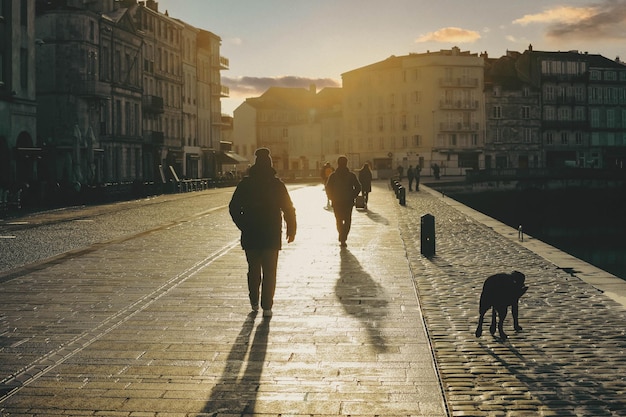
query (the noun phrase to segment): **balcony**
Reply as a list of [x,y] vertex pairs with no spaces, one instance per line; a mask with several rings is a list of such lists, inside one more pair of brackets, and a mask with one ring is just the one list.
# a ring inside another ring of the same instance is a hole
[[463,110],[461,109],[476,110],[479,106],[479,102],[476,100],[441,100],[439,105],[440,109],[453,109],[458,110],[456,109]]
[[440,132],[477,132],[479,128],[479,123],[440,123]]
[[228,70],[229,68],[229,59],[225,57],[221,56],[220,55],[219,60],[220,69]]
[[211,92],[213,96],[217,96],[227,98],[225,97],[229,97],[229,87],[216,83],[212,83],[211,88]]
[[160,146],[164,145],[164,132],[160,131],[143,131],[143,139],[144,143],[149,144],[156,146]]
[[439,78],[439,87],[457,87],[474,88],[478,87],[479,83],[477,78]]
[[73,85],[75,88],[76,95],[84,98],[101,99],[105,100],[111,98],[111,89],[110,84],[94,79],[83,79],[76,81]]
[[142,107],[144,112],[156,114],[160,114],[164,112],[164,102],[162,97],[150,95],[144,95],[142,98]]

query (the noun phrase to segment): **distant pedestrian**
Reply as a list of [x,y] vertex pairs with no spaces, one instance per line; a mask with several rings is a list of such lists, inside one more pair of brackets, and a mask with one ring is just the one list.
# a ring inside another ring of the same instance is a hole
[[253,311],[258,311],[260,301],[264,317],[271,317],[275,290],[278,255],[281,245],[283,216],[286,224],[286,238],[288,243],[294,242],[296,231],[296,218],[294,206],[284,183],[276,177],[276,172],[273,168],[269,148],[260,148],[255,151],[256,159],[255,164],[249,168],[249,175],[243,178],[234,191],[229,206],[229,212],[235,224],[241,231],[241,246],[245,251],[248,264],[248,285],[250,302]]
[[440,176],[440,168],[438,164],[436,163],[432,165],[433,171],[434,176],[436,180],[439,180]]
[[332,204],[336,221],[338,236],[341,246],[347,246],[346,242],[351,226],[352,211],[355,203],[354,201],[361,191],[361,186],[355,174],[350,171],[347,166],[348,161],[345,156],[340,156],[337,162],[339,167],[329,176],[326,186],[326,192]]
[[413,191],[413,183],[415,179],[415,172],[411,164],[408,168],[407,171],[407,176],[409,188],[409,191]]
[[364,198],[365,206],[367,208],[369,194],[371,191],[372,176],[372,172],[370,168],[369,163],[365,163],[359,172],[358,178],[361,185],[361,191]]
[[[322,167],[321,171],[321,175],[322,183],[324,187],[324,191],[325,189],[326,183],[329,177],[334,171],[334,169],[330,163],[331,162],[326,162],[324,166]],[[330,201],[327,196],[327,200],[326,207],[329,208],[331,207]]]
[[402,181],[404,172],[404,167],[401,165],[400,164],[397,168],[397,170],[399,181]]
[[415,191],[419,191],[419,188],[421,176],[421,167],[422,166],[418,165],[414,168],[415,189]]

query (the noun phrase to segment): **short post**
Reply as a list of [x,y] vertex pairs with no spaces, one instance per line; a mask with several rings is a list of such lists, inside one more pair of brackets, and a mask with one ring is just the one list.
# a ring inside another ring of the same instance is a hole
[[400,205],[405,206],[406,204],[406,191],[405,187],[401,186],[399,186],[399,196],[398,194],[399,203]]
[[523,234],[523,230],[522,225],[519,225],[518,230],[518,239],[523,242],[524,239]]
[[421,217],[421,254],[424,256],[429,258],[435,255],[435,221],[434,216],[430,214],[426,214]]

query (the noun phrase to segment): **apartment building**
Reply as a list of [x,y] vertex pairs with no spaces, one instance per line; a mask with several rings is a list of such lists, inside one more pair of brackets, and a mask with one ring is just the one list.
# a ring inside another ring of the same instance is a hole
[[37,134],[36,117],[36,99],[35,50],[42,41],[36,41],[35,30],[35,10],[33,1],[3,0],[0,4],[0,37],[3,41],[0,45],[0,192],[3,192],[14,184],[27,183],[38,179],[38,169],[42,151],[40,141]]
[[317,176],[326,161],[335,161],[339,153],[343,139],[341,110],[342,98],[342,90],[335,88],[324,88],[319,93],[313,84],[309,89],[272,87],[259,97],[246,99],[234,112],[234,120],[233,133],[234,149],[243,156],[254,161],[254,150],[258,147],[268,147],[271,151],[275,169],[282,175],[299,176]]
[[[517,168],[538,167],[622,168],[626,157],[626,66],[618,60],[611,60],[600,55],[571,51],[561,52],[533,50],[532,45],[521,54],[511,53],[492,64],[485,77],[490,79],[489,87],[486,91],[488,137],[486,149],[491,150],[503,149],[498,155],[494,155],[495,166],[487,163],[485,167],[513,167]],[[498,69],[508,65],[508,76]],[[515,96],[515,102],[511,102],[510,96]],[[514,88],[505,88],[506,83]]]
[[229,59],[220,54],[221,38],[210,31],[200,30],[197,39],[197,61],[198,127],[199,145],[203,152],[202,169],[203,177],[215,178],[222,169],[221,165],[226,158],[221,148],[222,136],[222,130],[228,128],[232,124],[224,122],[224,116],[221,111],[221,98],[230,96],[228,87],[221,84],[221,71],[229,69]]
[[518,66],[521,54],[514,51],[508,51],[506,55],[496,59],[490,59],[484,54],[485,62],[484,91],[486,126],[486,133],[484,151],[484,166],[479,167],[488,169],[495,168],[536,168],[545,166],[541,137],[541,91],[540,86],[532,82],[523,74]]
[[462,175],[466,169],[475,169],[483,164],[484,129],[483,82],[484,57],[455,48],[449,50],[397,56],[342,74],[343,92],[344,142],[340,148],[342,152],[356,156],[362,161],[369,161],[381,177],[389,175],[398,166],[421,165],[423,174],[429,173],[432,165],[439,164],[443,175]]
[[46,200],[46,191],[80,190],[87,186],[138,181],[168,182],[172,179],[215,177],[218,171],[222,127],[221,98],[228,95],[228,88],[221,85],[221,71],[229,68],[229,60],[220,55],[221,37],[159,12],[157,2],[129,0],[2,0],[0,4],[0,33],[5,41],[0,46],[0,182],[2,189],[21,187],[41,200]]

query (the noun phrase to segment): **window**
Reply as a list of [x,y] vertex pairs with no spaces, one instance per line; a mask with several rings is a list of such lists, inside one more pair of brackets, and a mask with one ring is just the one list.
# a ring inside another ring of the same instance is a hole
[[124,133],[126,136],[130,136],[132,131],[131,123],[132,121],[131,111],[131,107],[129,102],[125,102],[125,121],[124,119],[125,125],[125,129]]
[[578,102],[583,102],[584,100],[584,88],[580,86],[576,86],[574,89],[575,100]]
[[553,133],[551,132],[547,132],[546,135],[546,144],[548,145],[552,145],[553,143]]
[[600,114],[598,109],[591,109],[591,114],[590,112],[591,120],[591,126],[594,127],[599,127],[600,125]]
[[555,90],[553,86],[546,86],[544,93],[544,96],[546,100],[553,101],[555,98]]
[[20,22],[21,26],[27,26],[28,22],[28,3],[30,3],[26,0],[21,0],[20,5]]
[[527,127],[523,128],[523,139],[524,143],[531,143],[532,141],[532,129]]
[[561,132],[561,144],[563,145],[567,145],[568,143],[568,133],[566,132]]
[[413,135],[412,140],[412,147],[417,147],[421,146],[421,136],[419,135]]
[[525,119],[529,119],[530,117],[530,107],[528,106],[523,106],[521,110],[522,110],[522,118]]
[[502,113],[501,106],[498,105],[493,107],[493,118],[498,119],[499,119],[502,117]]
[[582,145],[583,143],[583,136],[582,132],[576,132],[575,135],[575,141],[576,145]]
[[607,127],[610,128],[614,128],[615,126],[615,110],[613,109],[608,109],[606,115],[607,113]]
[[4,59],[5,50],[1,48],[0,49],[0,89],[2,89],[5,85],[5,75],[4,71],[5,57]]
[[20,87],[25,91],[28,87],[28,49],[24,48],[20,48]]
[[574,120],[580,121],[584,121],[585,119],[585,108],[583,107],[576,107],[574,110]]

